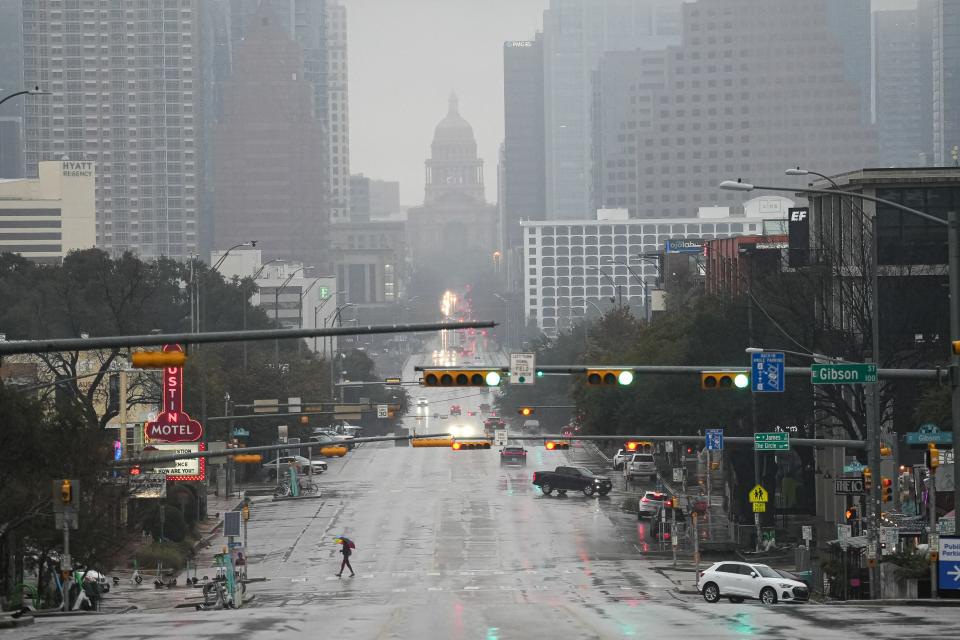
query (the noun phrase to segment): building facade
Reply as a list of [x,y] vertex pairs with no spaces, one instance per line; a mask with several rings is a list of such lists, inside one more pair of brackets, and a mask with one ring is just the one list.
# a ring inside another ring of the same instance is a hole
[[466,278],[477,273],[479,269],[490,265],[497,246],[497,208],[485,202],[483,171],[483,160],[477,157],[477,147],[472,128],[460,114],[457,96],[450,96],[447,116],[436,126],[431,149],[431,158],[426,161],[424,205],[408,210],[407,235],[414,270],[420,267],[443,268],[448,275]]
[[301,48],[303,59],[303,76],[313,89],[316,117],[323,127],[324,137],[323,146],[327,171],[327,175],[324,181],[327,186],[331,223],[348,222],[350,211],[350,184],[347,30],[346,7],[337,0],[230,0],[231,43],[234,51],[246,36],[247,23],[257,11],[268,9],[277,23]]
[[932,44],[933,40],[932,3],[928,0],[921,0],[916,10],[878,11],[873,14],[875,40],[874,57],[877,123],[880,165],[886,167],[928,166],[933,160],[933,75]]
[[273,19],[271,11],[265,6],[252,20],[233,54],[233,76],[222,85],[224,112],[213,134],[215,211],[214,232],[216,247],[222,249],[253,239],[258,240],[266,258],[303,262],[327,273],[332,267],[327,250],[329,243],[329,212],[325,201],[327,169],[324,160],[322,125],[315,118],[313,87],[304,79],[301,49]]
[[95,195],[96,168],[93,162],[49,161],[38,163],[38,179],[18,179],[0,180],[0,253],[12,252],[39,263],[59,263],[70,251],[94,248],[96,244]]
[[[253,304],[263,309],[267,316],[279,328],[314,328],[327,326],[328,322],[332,325],[337,304],[337,282],[335,277],[327,275],[304,275],[310,268],[298,263],[279,263],[266,266],[255,280],[258,289],[252,300]],[[332,341],[335,349],[336,341],[330,337],[326,340],[309,338],[304,340],[315,352],[324,352],[324,341],[329,350]]]
[[782,182],[784,169],[799,165],[830,174],[877,161],[876,131],[863,120],[860,83],[847,75],[841,38],[829,28],[825,0],[769,3],[762,0],[703,0],[683,5],[683,44],[663,51],[605,55],[597,74],[595,108],[601,133],[596,136],[594,190],[605,208],[626,208],[634,218],[685,216],[693,203],[709,202],[723,206],[738,205],[743,195],[718,189],[720,181],[740,177],[760,185]]
[[706,243],[704,251],[705,292],[715,295],[740,295],[748,290],[750,278],[754,274],[765,274],[783,271],[786,266],[786,258],[789,247],[789,235],[747,235],[713,240]]
[[373,179],[360,174],[355,174],[350,176],[350,191],[351,195],[350,212],[350,220],[354,223],[368,222],[372,219],[383,219],[396,218],[400,213],[399,182]]
[[405,260],[404,223],[396,221],[345,222],[331,229],[331,258],[335,265],[337,279],[344,294],[344,300],[359,305],[395,303],[401,299],[406,275]]
[[592,213],[590,192],[592,150],[590,116],[592,76],[604,52],[643,49],[660,49],[679,42],[681,0],[552,0],[543,18],[545,151],[545,195],[547,219],[582,219]]
[[544,148],[544,67],[543,38],[538,34],[533,41],[506,41],[503,47],[504,81],[504,117],[505,133],[500,173],[501,178],[498,184],[501,228],[500,249],[504,253],[511,247],[521,245],[522,236],[519,220],[543,220],[546,214]]
[[784,219],[792,202],[786,198],[767,197],[755,199],[742,215],[731,215],[726,207],[701,208],[697,215],[680,218],[666,217],[641,220],[628,218],[626,210],[600,210],[596,219],[568,221],[523,221],[525,278],[524,313],[529,322],[535,323],[546,335],[553,336],[594,311],[621,304],[642,308],[658,278],[657,265],[652,260],[639,261],[640,256],[676,252],[687,253],[687,245],[675,249],[668,241],[696,241],[699,249],[706,240],[762,233],[766,219]]
[[197,252],[197,175],[196,122],[199,90],[194,86],[198,61],[196,0],[146,4],[137,0],[95,0],[71,7],[45,0],[22,0],[23,60],[24,84],[41,86],[52,94],[33,98],[25,104],[24,133],[26,176],[37,176],[40,161],[64,159],[97,163],[97,246],[115,255],[131,250],[148,259],[162,256],[183,259]]
[[960,161],[960,75],[960,4],[954,0],[938,0],[933,10],[934,25],[933,36],[933,121],[935,166],[957,166]]

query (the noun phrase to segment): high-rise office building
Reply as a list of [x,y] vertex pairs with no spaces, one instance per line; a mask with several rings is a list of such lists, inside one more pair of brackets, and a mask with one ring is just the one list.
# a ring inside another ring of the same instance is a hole
[[223,249],[252,239],[259,240],[265,258],[304,262],[322,272],[329,272],[328,210],[325,204],[325,176],[322,128],[313,110],[313,89],[302,73],[303,61],[300,47],[281,26],[274,24],[271,10],[264,8],[252,16],[244,38],[234,50],[232,77],[223,84],[223,114],[213,135],[214,159],[215,229],[216,247]]
[[956,166],[960,160],[960,3],[955,0],[938,0],[933,11],[933,126],[935,162],[937,166]]
[[317,118],[324,128],[324,146],[328,175],[326,180],[331,223],[349,221],[350,201],[348,78],[346,8],[337,0],[230,0],[231,39],[233,48],[245,37],[247,20],[261,7],[270,9],[276,21],[301,47],[304,65],[303,74],[312,87]]
[[888,167],[926,166],[933,161],[933,116],[932,13],[923,10],[932,3],[922,1],[916,10],[877,11],[873,14],[874,28],[874,57],[877,131],[881,166]]
[[506,41],[503,48],[504,80],[504,117],[505,133],[502,162],[503,166],[500,205],[501,248],[505,249],[521,243],[523,235],[519,220],[543,220],[546,214],[544,152],[544,110],[543,43],[541,33],[532,41]]
[[604,208],[627,208],[632,218],[686,217],[695,205],[706,202],[729,207],[742,201],[743,195],[717,188],[721,180],[739,178],[758,184],[783,184],[783,170],[798,165],[831,175],[877,162],[876,134],[872,126],[864,122],[859,83],[847,75],[840,36],[829,28],[824,0],[769,3],[764,0],[701,0],[684,6],[683,44],[663,51],[606,54],[597,74],[594,112],[603,131],[597,136],[595,189]]
[[[21,21],[20,0],[0,0],[0,100],[13,93],[23,90]],[[0,179],[23,177],[22,139],[21,135],[24,98],[13,98],[0,107]]]
[[197,0],[170,0],[160,3],[137,0],[88,0],[83,3],[45,0],[22,0],[24,84],[42,86],[53,94],[34,98],[25,103],[24,135],[26,174],[36,178],[40,160],[96,161],[97,246],[115,254],[130,250],[145,258],[164,256],[183,259],[197,252],[197,172],[195,116],[198,107],[195,83],[197,66]]
[[603,54],[609,51],[631,51],[637,49],[660,49],[679,42],[681,0],[552,0],[543,17],[545,141],[545,199],[548,219],[581,219],[591,213],[591,133],[590,116],[593,74]]

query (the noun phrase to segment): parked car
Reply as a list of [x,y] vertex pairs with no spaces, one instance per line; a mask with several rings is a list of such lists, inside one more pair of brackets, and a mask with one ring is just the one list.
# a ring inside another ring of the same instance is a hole
[[612,483],[608,478],[594,475],[591,471],[582,467],[575,467],[559,466],[553,471],[538,471],[533,474],[533,484],[539,487],[545,496],[550,496],[555,489],[561,495],[566,495],[568,490],[581,491],[587,496],[592,496],[595,492],[602,496],[610,492],[612,488]]
[[788,602],[805,602],[809,600],[809,590],[803,582],[785,577],[767,565],[730,561],[714,563],[710,568],[698,574],[697,588],[707,602],[714,603],[725,597],[734,603],[742,602],[745,598],[757,599],[766,604],[774,604],[779,601]]
[[613,468],[616,470],[621,470],[625,462],[626,458],[633,454],[625,449],[620,447],[617,452],[612,459]]
[[517,464],[526,465],[527,457],[527,453],[525,448],[521,446],[512,446],[506,446],[500,450],[500,462],[501,466],[505,464]]
[[452,416],[460,416],[462,411],[460,405],[451,405],[449,411],[449,415]]
[[283,456],[262,464],[263,473],[268,477],[277,475],[277,465],[280,464],[280,474],[286,473],[287,465],[294,464],[298,473],[303,474],[312,473],[314,476],[320,474],[327,470],[327,466],[326,462],[318,460],[309,460],[302,456]]
[[653,518],[662,506],[673,507],[673,499],[666,493],[654,491],[646,491],[642,497],[638,500],[638,520],[645,518]]
[[629,482],[638,477],[645,477],[650,479],[650,481],[656,481],[657,477],[657,470],[653,454],[647,453],[634,453],[625,459],[623,467],[623,473],[625,481]]

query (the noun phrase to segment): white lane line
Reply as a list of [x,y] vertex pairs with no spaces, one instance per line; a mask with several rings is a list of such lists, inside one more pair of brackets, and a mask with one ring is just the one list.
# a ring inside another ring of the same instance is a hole
[[444,589],[441,587],[430,587],[426,590],[431,591],[441,591]]
[[464,590],[478,590],[481,588],[478,586],[466,586],[465,585]]

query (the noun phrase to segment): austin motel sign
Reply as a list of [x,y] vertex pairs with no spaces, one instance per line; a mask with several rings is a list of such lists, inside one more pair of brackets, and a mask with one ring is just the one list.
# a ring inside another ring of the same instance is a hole
[[[194,442],[200,440],[203,434],[203,429],[200,423],[189,416],[183,409],[183,367],[167,367],[162,370],[163,379],[162,384],[163,392],[162,411],[155,420],[145,423],[145,436],[148,441],[173,443],[180,442]],[[163,346],[163,352],[183,351],[182,347],[176,344]]]

